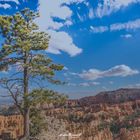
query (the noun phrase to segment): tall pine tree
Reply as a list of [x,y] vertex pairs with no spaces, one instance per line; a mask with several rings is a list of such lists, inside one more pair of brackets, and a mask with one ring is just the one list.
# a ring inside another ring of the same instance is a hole
[[[0,71],[8,71],[10,68],[11,74],[8,74],[8,77],[1,77],[0,83],[8,90],[9,96],[13,98],[14,103],[24,118],[24,136],[26,140],[28,140],[30,135],[30,126],[29,128],[30,120],[29,116],[30,112],[31,105],[36,105],[37,103],[50,102],[55,102],[64,100],[66,96],[56,94],[51,91],[41,89],[35,90],[34,89],[36,83],[40,83],[40,81],[45,80],[52,83],[58,84],[60,81],[54,79],[55,71],[59,71],[63,69],[63,65],[56,64],[47,56],[46,51],[48,47],[49,41],[49,37],[47,33],[38,31],[38,26],[34,23],[34,19],[38,17],[38,13],[33,12],[28,9],[25,9],[19,12],[14,15],[10,16],[0,16],[0,32],[4,39],[4,41],[0,49]],[[31,89],[31,83],[34,84]]]

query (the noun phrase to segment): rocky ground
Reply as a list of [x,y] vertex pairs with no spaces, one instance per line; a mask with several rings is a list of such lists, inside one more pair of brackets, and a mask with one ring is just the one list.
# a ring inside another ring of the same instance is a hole
[[42,132],[39,137],[39,140],[60,140],[62,139],[58,136],[62,133],[68,133],[67,129],[66,131],[66,126],[64,122],[63,121],[53,117],[46,116],[45,120],[46,118],[47,132],[45,131]]
[[[43,109],[46,117],[48,129],[48,133],[44,132],[40,135],[42,135],[41,139],[44,140],[47,138],[47,140],[62,140],[59,136],[59,134],[63,133],[67,133],[69,132],[75,134],[82,133],[82,136],[78,139],[72,139],[75,140],[139,140],[140,138],[140,90],[138,89],[122,89],[115,91],[107,93],[107,92],[96,95],[97,96],[83,98],[79,100],[69,100],[65,105],[57,107],[46,108],[43,105]],[[44,134],[44,139],[43,137]]]

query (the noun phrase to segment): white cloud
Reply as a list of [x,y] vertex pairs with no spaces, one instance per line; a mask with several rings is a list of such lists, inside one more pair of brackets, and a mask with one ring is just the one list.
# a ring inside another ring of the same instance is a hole
[[127,38],[126,39],[134,37],[131,35],[133,34],[125,34],[120,36],[123,38]]
[[88,87],[90,86],[89,83],[85,83],[87,82],[83,83],[80,83],[79,86]]
[[82,49],[78,48],[73,42],[72,38],[68,35],[68,33],[62,31],[58,31],[50,30],[48,32],[51,36],[50,42],[50,46],[47,51],[54,54],[61,54],[61,51],[63,51],[67,53],[71,56],[72,56],[72,57],[77,55],[81,53],[82,51]]
[[91,32],[96,33],[102,33],[108,31],[110,29],[106,26],[97,26],[99,27],[90,26],[90,28]]
[[124,77],[134,75],[139,73],[139,71],[134,69],[132,69],[128,66],[124,65],[118,65],[116,66],[104,71],[95,69],[89,69],[88,71],[84,71],[81,73],[76,75],[84,79],[89,80],[95,80],[100,78],[109,77],[118,77],[116,76]]
[[63,25],[64,23],[57,22],[52,19],[54,18],[58,18],[65,21],[71,17],[72,13],[72,12],[69,8],[68,6],[63,6],[61,5],[65,3],[64,2],[63,0],[59,1],[61,0],[57,0],[54,2],[55,1],[45,0],[39,0],[39,5],[40,3],[39,9],[40,17],[37,21],[37,22],[39,25],[41,30],[45,30],[49,28],[54,29],[59,29],[64,26]]
[[89,17],[91,20],[94,16],[93,8],[90,8],[89,11]]
[[[140,29],[140,19],[135,19],[137,20],[134,20],[122,23],[118,23],[112,24],[108,26],[99,26],[93,27],[95,26],[90,26],[90,28],[91,32],[96,33],[101,33],[109,31],[112,32],[112,31],[116,31],[127,30],[125,31]],[[129,38],[133,36],[131,34],[127,34],[125,35],[120,36],[122,37]]]
[[83,82],[85,83],[80,83],[79,86],[87,87],[92,86],[96,86],[101,84],[98,82]]
[[137,84],[132,84],[125,87],[127,88],[140,88],[140,83],[135,83]]
[[130,4],[139,3],[140,3],[140,0],[100,0],[98,3],[98,5],[96,9],[94,9],[94,13],[92,17],[92,18],[97,17],[101,18],[101,17],[109,15],[121,9],[122,8],[128,7]]
[[67,4],[71,4],[75,3],[78,4],[84,2],[86,0],[60,0],[63,2]]
[[64,24],[64,25],[69,26],[70,26],[74,23],[70,20],[67,20]]
[[77,73],[73,72],[69,72],[69,74],[73,76],[77,76]]
[[73,83],[69,83],[66,85],[71,86],[77,86],[77,84]]
[[134,30],[140,28],[140,19],[137,19],[133,21],[129,21],[125,23],[116,23],[111,25],[110,28],[111,31],[122,30]]
[[17,4],[19,4],[19,1],[17,0],[1,0],[4,2],[13,2]]
[[[60,31],[60,27],[61,28],[65,26],[69,26],[73,24],[71,17],[73,13],[73,12],[69,7],[68,5],[73,4],[78,4],[84,2],[84,0],[55,0],[55,2],[51,0],[39,0],[39,8],[40,18],[37,19],[36,22],[39,26],[41,31],[47,31],[51,36],[50,44],[49,47],[48,52],[55,54],[61,54],[62,51],[67,53],[71,56],[75,56],[81,53],[82,51],[82,49],[78,48],[79,47],[75,45],[71,36],[67,33],[63,31]],[[60,21],[54,20],[54,18],[62,20]]]
[[100,83],[98,82],[84,82],[82,83],[69,83],[66,85],[70,86],[74,86],[87,87],[100,85]]
[[64,66],[63,70],[68,71],[69,70],[68,67]]
[[7,4],[0,4],[0,8],[2,8],[6,9],[11,8],[11,5]]

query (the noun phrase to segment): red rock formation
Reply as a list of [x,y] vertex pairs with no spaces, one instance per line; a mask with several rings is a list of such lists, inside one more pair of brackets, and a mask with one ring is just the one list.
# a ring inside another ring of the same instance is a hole
[[11,115],[9,116],[0,116],[0,135],[5,134],[3,133],[7,133],[11,136],[10,137],[15,139],[20,137],[23,136],[24,131],[23,128],[24,128],[24,124],[23,117],[20,115]]
[[[105,103],[101,104],[95,104],[91,106],[83,106],[85,105],[79,106],[74,106],[72,103],[72,107],[70,106],[67,108],[62,107],[58,108],[51,109],[46,112],[46,115],[50,116],[51,115],[56,117],[57,118],[64,120],[67,126],[67,130],[71,133],[77,134],[78,133],[82,133],[82,137],[78,140],[133,140],[133,138],[137,140],[139,140],[135,138],[140,138],[140,130],[138,130],[132,131],[124,129],[123,128],[132,127],[132,130],[133,130],[133,127],[136,128],[140,127],[140,113],[139,109],[140,105],[140,100],[135,100],[137,101],[130,101],[122,103],[109,104]],[[115,131],[113,127],[119,127],[120,127],[120,131],[119,129],[116,135],[115,133],[115,136],[113,131]],[[114,126],[111,127],[112,123],[115,123]],[[117,135],[119,137],[114,137]]]

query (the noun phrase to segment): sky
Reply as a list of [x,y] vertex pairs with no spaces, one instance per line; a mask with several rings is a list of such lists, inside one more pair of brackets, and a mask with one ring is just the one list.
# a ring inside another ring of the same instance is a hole
[[68,84],[62,85],[54,85],[48,84],[48,88],[58,91],[58,92],[67,94],[71,98],[81,98],[81,97],[94,95],[101,91],[118,89],[119,88],[133,87],[138,88],[140,87],[140,38],[139,40],[140,32],[140,0],[31,0],[0,0],[0,15],[11,15],[23,9],[28,7],[32,10],[39,11],[40,17],[34,21],[40,28],[40,30],[48,33],[51,37],[48,50],[46,50],[47,54],[57,63],[63,64],[65,66],[62,72],[58,73],[56,76],[63,81],[64,81]]

